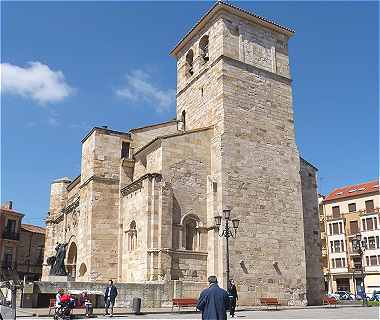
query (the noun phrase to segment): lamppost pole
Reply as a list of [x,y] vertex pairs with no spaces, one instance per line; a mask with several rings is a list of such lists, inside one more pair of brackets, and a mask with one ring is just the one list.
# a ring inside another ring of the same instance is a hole
[[226,269],[227,285],[228,285],[230,278],[230,273],[229,256],[229,227],[228,220],[226,220],[225,227],[226,246]]
[[[230,278],[230,272],[229,249],[229,237],[236,238],[237,234],[237,230],[239,226],[240,220],[238,219],[233,219],[231,220],[233,227],[232,229],[230,226],[230,215],[231,211],[230,209],[226,209],[224,210],[223,211],[223,217],[221,216],[216,216],[214,217],[215,221],[215,224],[218,231],[218,236],[226,238],[226,268],[227,288]],[[222,224],[222,219],[224,219],[224,228],[220,228]],[[221,234],[220,232],[221,229]]]
[[367,248],[367,244],[366,241],[361,239],[361,233],[357,234],[355,238],[352,240],[353,248],[360,255],[361,263],[361,267],[362,287],[362,292],[363,306],[367,304],[367,300],[366,296],[364,278],[365,278],[364,267],[364,262],[363,260],[364,252]]

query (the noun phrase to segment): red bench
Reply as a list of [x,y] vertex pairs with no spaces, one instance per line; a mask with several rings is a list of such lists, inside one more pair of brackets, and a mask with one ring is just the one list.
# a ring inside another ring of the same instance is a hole
[[277,311],[278,306],[280,306],[280,304],[277,298],[260,298],[260,304],[262,305],[266,305],[268,310],[270,306],[275,306]]
[[335,297],[323,296],[322,301],[324,306],[325,305],[335,305],[336,308],[337,303],[337,299]]
[[179,309],[179,311],[181,307],[196,307],[198,301],[196,300],[198,299],[188,298],[176,298],[172,299],[172,312],[174,308],[176,305]]

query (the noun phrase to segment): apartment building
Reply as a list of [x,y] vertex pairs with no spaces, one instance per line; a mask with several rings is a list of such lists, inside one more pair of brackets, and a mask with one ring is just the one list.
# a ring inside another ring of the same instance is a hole
[[[379,181],[376,180],[368,182],[344,187],[336,189],[326,196],[320,196],[319,200],[322,246],[322,262],[325,279],[325,288],[327,292],[334,292],[340,290],[350,291],[352,293],[362,292],[363,279],[364,277],[364,285],[367,293],[371,293],[376,288],[380,288],[380,248]],[[353,247],[352,240],[359,236],[364,241],[366,248],[362,258],[359,254]]]
[[13,209],[12,201],[8,201],[0,206],[0,280],[18,280],[33,281],[40,280],[42,273],[42,268],[44,252],[45,234],[45,228],[27,224],[22,224],[23,214]]
[[16,258],[17,248],[20,238],[21,221],[24,215],[14,210],[12,206],[12,202],[9,201],[1,205],[0,212],[0,263],[1,277],[5,276],[8,271],[16,269]]

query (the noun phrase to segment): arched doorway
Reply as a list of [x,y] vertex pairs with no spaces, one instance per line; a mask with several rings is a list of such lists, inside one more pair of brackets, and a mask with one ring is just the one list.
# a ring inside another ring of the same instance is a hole
[[76,242],[72,242],[69,247],[69,248],[67,256],[67,262],[66,264],[68,275],[75,279],[76,275],[76,270],[77,252],[77,247],[75,243]]

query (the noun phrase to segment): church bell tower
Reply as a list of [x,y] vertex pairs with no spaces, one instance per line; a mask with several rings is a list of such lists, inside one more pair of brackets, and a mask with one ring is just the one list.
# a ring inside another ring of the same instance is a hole
[[[219,1],[207,13],[176,46],[171,53],[177,60],[177,119],[185,122],[185,130],[214,126],[214,136],[211,142],[211,169],[209,180],[213,186],[207,196],[207,224],[212,227],[215,215],[221,215],[223,209],[230,208],[232,217],[240,219],[241,223],[238,232],[238,239],[230,241],[231,277],[238,281],[241,303],[254,304],[259,297],[274,296],[285,299],[295,299],[300,303],[306,303],[306,276],[304,235],[300,173],[300,160],[295,138],[293,115],[291,77],[289,68],[288,41],[294,31],[254,14]],[[217,275],[222,285],[226,285],[225,239],[219,238],[215,229],[208,231],[208,273]]]

